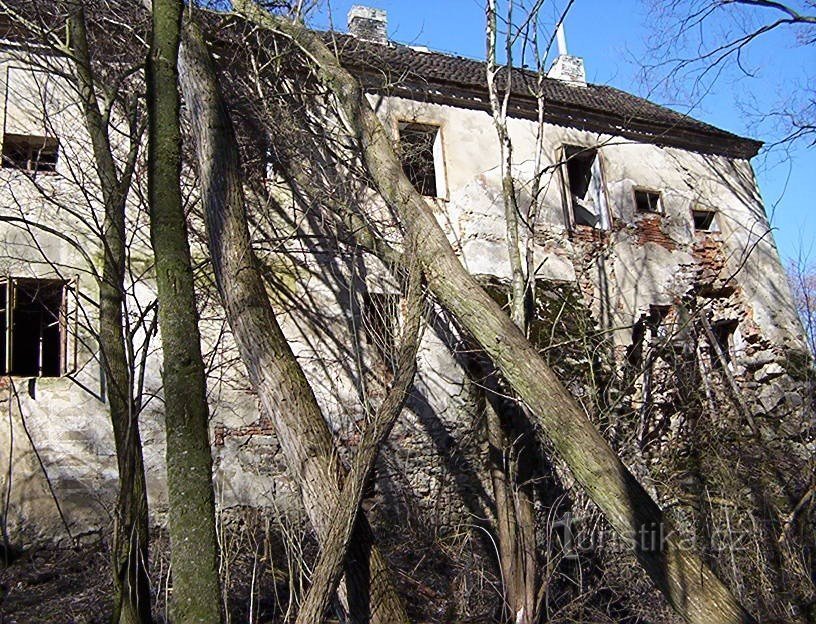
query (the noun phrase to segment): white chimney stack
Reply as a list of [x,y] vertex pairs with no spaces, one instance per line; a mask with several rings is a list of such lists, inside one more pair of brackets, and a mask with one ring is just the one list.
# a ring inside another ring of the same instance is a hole
[[556,33],[557,40],[557,44],[559,56],[563,56],[568,55],[565,32],[563,26],[563,22],[559,22]]
[[546,76],[577,86],[586,86],[586,78],[583,58],[569,55],[567,47],[566,38],[562,21],[557,25],[556,35],[558,51],[558,55]]
[[387,24],[387,15],[386,11],[374,8],[359,5],[355,5],[350,8],[347,18],[348,26],[348,32],[355,37],[360,39],[382,43],[388,43]]

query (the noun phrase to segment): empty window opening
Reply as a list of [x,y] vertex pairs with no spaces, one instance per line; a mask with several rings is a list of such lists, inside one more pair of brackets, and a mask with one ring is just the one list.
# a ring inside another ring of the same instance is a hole
[[640,212],[649,213],[657,213],[661,212],[661,198],[659,192],[640,189],[635,189],[634,192],[636,211]]
[[401,159],[404,172],[416,190],[424,196],[438,197],[436,154],[438,150],[439,127],[415,123],[402,123],[399,127],[399,135]]
[[666,342],[671,338],[674,333],[675,327],[671,318],[671,306],[657,305],[651,305],[649,316],[647,319],[647,324],[650,330],[652,340],[656,342]]
[[716,230],[715,213],[714,211],[693,209],[692,212],[694,227],[695,231],[710,232]]
[[599,155],[596,149],[586,148],[575,146],[564,146],[564,157],[566,161],[566,171],[569,212],[569,220],[571,225],[580,225],[606,229],[608,225],[605,197]]
[[712,359],[716,366],[720,366],[723,362],[721,361],[717,351],[721,353],[726,366],[730,368],[733,362],[734,350],[734,335],[737,328],[737,321],[733,320],[714,322],[711,327],[717,348],[713,354]]
[[59,147],[58,140],[54,138],[48,137],[12,134],[6,133],[3,138],[2,163],[3,167],[23,170],[31,172],[52,172],[56,171]]
[[4,283],[0,289],[0,296],[3,302],[2,327],[2,336],[0,348],[2,375],[54,377],[64,373],[66,358],[66,283],[60,280],[10,279],[11,287]]

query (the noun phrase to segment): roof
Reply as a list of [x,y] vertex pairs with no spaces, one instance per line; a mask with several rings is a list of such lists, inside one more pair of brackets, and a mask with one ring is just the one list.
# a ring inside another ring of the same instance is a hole
[[[580,129],[617,135],[639,141],[746,159],[754,157],[762,145],[760,141],[741,137],[610,86],[589,84],[585,87],[550,78],[543,78],[540,89],[545,101],[545,121]],[[367,90],[403,96],[413,99],[489,111],[484,62],[453,55],[410,47],[392,42],[386,44],[361,40],[347,34],[325,33],[336,48],[342,64],[359,78]],[[533,119],[538,118],[536,93],[539,89],[537,73],[521,69],[513,69],[509,115]],[[499,85],[504,83],[500,74]]]
[[[620,136],[641,142],[677,147],[703,153],[750,159],[757,154],[763,143],[733,134],[610,86],[591,84],[577,86],[560,80],[544,77],[540,88],[545,101],[544,120],[553,124]],[[366,90],[431,102],[478,110],[490,111],[484,62],[459,56],[416,48],[390,41],[385,43],[362,40],[348,34],[324,32],[323,37],[337,52],[343,66],[357,76]],[[535,95],[539,88],[537,73],[523,69],[513,69],[511,97],[508,112],[513,116],[538,120],[538,103]],[[31,35],[13,24],[0,12],[0,38],[18,41],[29,39]],[[221,21],[221,26],[244,21],[235,14],[207,13],[208,17]],[[499,83],[503,85],[503,72],[499,72]]]

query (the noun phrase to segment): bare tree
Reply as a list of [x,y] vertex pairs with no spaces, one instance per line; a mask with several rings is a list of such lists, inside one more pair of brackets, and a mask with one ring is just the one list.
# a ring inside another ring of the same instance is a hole
[[[658,85],[668,93],[684,93],[688,102],[695,102],[707,92],[727,69],[734,69],[744,77],[751,78],[755,73],[746,60],[747,53],[758,40],[778,31],[790,34],[799,45],[808,46],[816,44],[816,5],[810,0],[794,0],[790,2],[779,2],[772,0],[694,0],[690,2],[671,0],[648,0],[652,27],[642,71],[644,83]],[[782,95],[782,99],[771,110],[761,109],[752,112],[762,121],[769,121],[778,135],[772,144],[791,147],[797,143],[811,148],[816,142],[816,91],[810,75],[805,69],[805,85]]]
[[[104,369],[109,391],[109,400],[119,472],[119,486],[112,543],[112,560],[115,592],[112,621],[129,623],[152,622],[150,585],[147,572],[149,537],[148,510],[141,442],[138,421],[141,399],[134,381],[134,369],[123,327],[126,267],[126,246],[125,215],[127,199],[137,161],[144,124],[140,118],[137,97],[125,102],[129,119],[129,149],[122,168],[117,167],[109,134],[111,109],[116,98],[106,98],[104,110],[98,103],[98,86],[89,49],[85,13],[82,3],[66,2],[68,38],[63,48],[58,42],[46,39],[45,44],[67,53],[73,64],[76,92],[91,141],[104,209],[104,221],[100,232],[103,255],[102,275],[99,281],[99,340]],[[49,25],[26,21],[26,26],[38,29]],[[24,16],[10,8],[15,19],[24,20]]]
[[[31,2],[3,3],[3,9],[25,34],[21,56],[27,64],[55,75],[68,86],[69,96],[79,107],[92,151],[88,164],[93,172],[83,170],[86,162],[66,163],[65,179],[87,203],[87,207],[53,193],[53,189],[30,174],[29,183],[43,199],[81,225],[81,231],[60,232],[57,223],[38,223],[21,211],[19,217],[3,217],[4,221],[25,229],[36,239],[38,233],[56,236],[70,244],[88,264],[75,270],[93,275],[99,287],[98,313],[91,298],[79,302],[80,329],[99,342],[99,353],[114,434],[119,481],[111,548],[114,586],[112,620],[118,622],[151,622],[151,589],[148,574],[148,512],[139,424],[139,417],[151,396],[145,396],[145,373],[152,338],[156,330],[155,301],[145,302],[134,294],[145,274],[132,264],[142,241],[138,209],[142,191],[137,175],[146,120],[143,109],[144,84],[141,79],[145,52],[138,40],[142,14],[129,2],[116,3],[119,10],[133,18],[128,29],[103,32],[110,23],[110,4],[102,7],[94,3],[66,1],[54,4]],[[101,267],[96,267],[90,252],[77,241],[89,238],[100,247]],[[37,247],[44,261],[57,268],[42,247]],[[96,345],[82,343],[91,352]],[[101,220],[96,210],[101,205]]]
[[[510,621],[527,624],[536,620],[538,596],[536,528],[532,484],[518,473],[517,467],[522,463],[511,461],[514,455],[529,463],[531,451],[528,433],[513,426],[512,419],[488,405],[485,411],[487,438],[489,447],[488,458],[495,503],[499,558]],[[533,236],[534,210],[528,211],[533,221],[524,220],[519,204],[519,192],[514,178],[513,147],[507,124],[508,108],[513,87],[513,52],[518,33],[514,32],[513,15],[514,2],[508,2],[505,17],[504,49],[505,59],[500,85],[497,49],[499,40],[498,9],[494,0],[486,2],[486,80],[494,124],[499,144],[501,186],[504,209],[506,240],[511,271],[509,305],[511,319],[526,335],[530,319],[530,302],[535,298],[535,274],[531,254],[522,258],[522,238],[529,250],[528,242]],[[534,13],[527,19],[538,19]]]
[[[321,542],[328,535],[337,503],[341,480],[345,473],[326,422],[312,390],[277,321],[261,276],[261,268],[251,246],[247,224],[244,191],[237,144],[231,120],[221,94],[215,68],[202,36],[194,22],[188,21],[181,54],[181,88],[190,111],[211,255],[218,288],[244,363],[266,413],[272,421],[289,467],[300,486],[305,508]],[[351,544],[352,552],[345,570],[347,607],[351,617],[358,621],[389,623],[407,621],[401,601],[394,588],[384,559],[374,545],[370,527],[364,517],[359,517]]]
[[355,522],[361,512],[360,507],[366,483],[370,476],[380,450],[404,407],[416,370],[416,357],[419,344],[423,304],[420,270],[410,259],[411,251],[407,251],[407,262],[409,275],[406,287],[406,314],[393,382],[371,421],[366,424],[357,450],[336,506],[334,518],[327,536],[321,546],[321,553],[316,564],[311,586],[297,617],[297,624],[307,624],[320,621],[340,580],[344,561],[351,546]]

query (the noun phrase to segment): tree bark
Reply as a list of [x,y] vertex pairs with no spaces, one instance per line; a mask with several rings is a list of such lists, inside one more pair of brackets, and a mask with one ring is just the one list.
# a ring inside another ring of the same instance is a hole
[[415,190],[403,172],[388,135],[356,80],[344,69],[319,36],[294,23],[274,17],[245,0],[235,0],[234,5],[247,19],[293,40],[312,61],[321,80],[335,96],[342,115],[362,148],[367,168],[380,195],[399,216],[402,223],[412,223],[418,240],[417,254],[429,287],[441,303],[476,339],[529,410],[540,433],[546,435],[579,482],[610,523],[633,548],[640,563],[676,611],[689,622],[696,624],[742,624],[754,621],[698,555],[683,547],[663,512],[623,464],[544,360],[511,320],[463,267],[425,200]]
[[138,420],[139,409],[134,400],[132,379],[133,371],[127,357],[123,327],[124,286],[126,251],[125,224],[125,204],[141,135],[139,131],[132,137],[131,151],[124,170],[120,175],[115,163],[106,124],[97,102],[95,81],[88,46],[84,10],[81,3],[71,1],[68,5],[68,46],[73,56],[78,93],[86,127],[91,139],[95,164],[103,197],[104,213],[101,244],[103,249],[102,279],[99,285],[99,340],[102,364],[107,383],[109,409],[114,436],[119,482],[111,547],[111,557],[114,585],[112,620],[113,624],[144,624],[152,622],[150,584],[147,570],[149,541],[148,507],[142,450]]
[[173,621],[180,623],[220,624],[221,616],[211,450],[208,433],[208,411],[204,365],[202,358],[190,252],[180,186],[181,168],[180,100],[177,83],[177,64],[183,4],[181,0],[153,0],[151,49],[148,61],[148,102],[149,124],[148,180],[151,240],[154,248],[159,300],[159,325],[162,337],[164,394],[166,421],[169,526],[173,580],[171,611]]
[[[238,149],[233,126],[218,86],[214,65],[200,33],[193,23],[187,22],[181,52],[181,86],[190,115],[192,132],[197,159],[211,256],[218,288],[243,361],[267,415],[271,419],[294,481],[299,484],[305,508],[320,542],[325,542],[339,498],[340,484],[344,474],[332,436],[311,388],[284,335],[273,312],[251,244],[247,225]],[[356,524],[345,568],[347,607],[354,621],[390,624],[408,621],[401,603],[392,584],[384,558],[373,545],[373,536],[365,517],[361,516]]]

